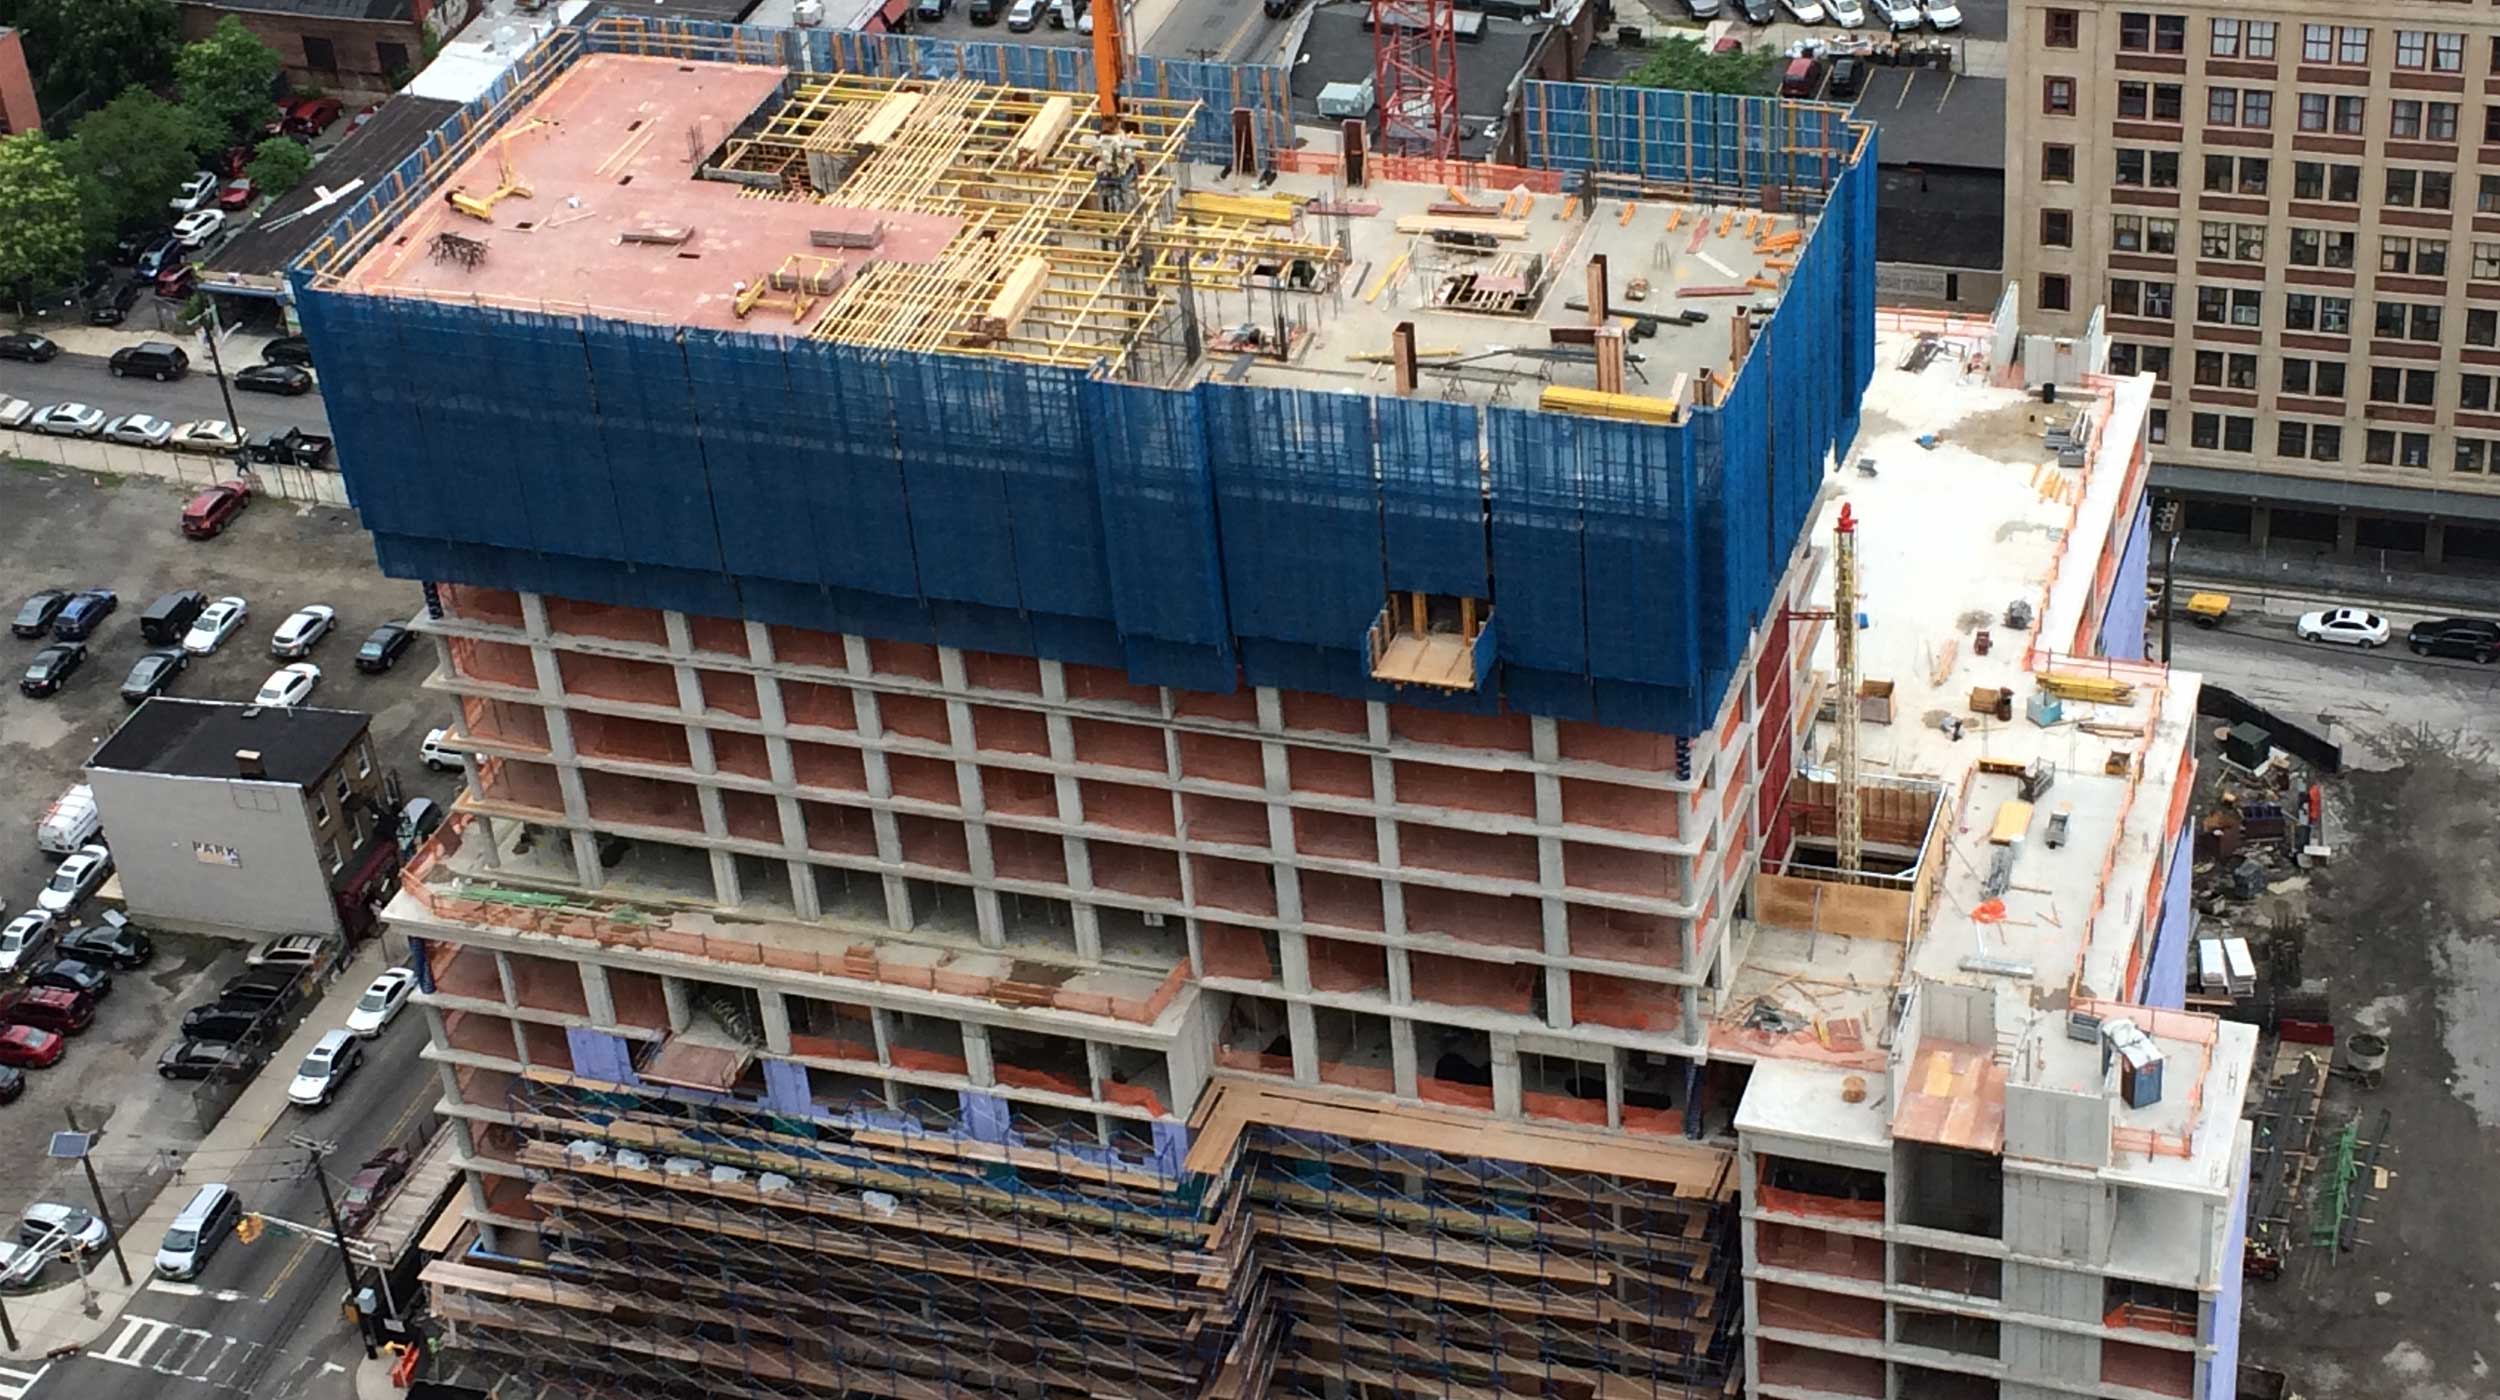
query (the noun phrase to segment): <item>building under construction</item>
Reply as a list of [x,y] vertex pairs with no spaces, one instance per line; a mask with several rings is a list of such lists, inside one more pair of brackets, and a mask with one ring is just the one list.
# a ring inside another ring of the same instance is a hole
[[[438,1364],[574,1395],[1659,1396],[1925,1393],[1859,1334],[1867,1279],[1793,1331],[1769,1224],[1816,1262],[1866,1228],[1760,1216],[1748,1198],[1771,1140],[1744,1136],[1770,1099],[1906,1102],[1864,1086],[1924,1043],[1893,988],[1968,980],[1931,936],[1972,798],[1971,747],[1837,784],[1817,731],[1831,686],[1828,501],[1876,360],[1868,135],[1836,108],[1627,89],[1525,83],[1531,163],[1501,168],[1381,156],[1357,132],[1292,132],[1277,70],[1138,60],[1112,120],[1068,51],[616,20],[557,31],[321,239],[294,273],[353,495],[389,572],[424,582],[469,783],[389,912],[411,941],[469,1191],[432,1242]],[[2115,435],[2118,462],[2023,498],[2064,530],[2010,536],[2043,624],[2106,670],[2112,580],[2142,566],[2140,447]],[[2133,848],[2098,871],[2134,924],[2068,928],[2094,955],[2018,985],[2077,1005],[2140,995],[2164,904]],[[2126,810],[2167,811],[2177,751],[2074,782],[2110,799],[2057,844],[2115,850]]]

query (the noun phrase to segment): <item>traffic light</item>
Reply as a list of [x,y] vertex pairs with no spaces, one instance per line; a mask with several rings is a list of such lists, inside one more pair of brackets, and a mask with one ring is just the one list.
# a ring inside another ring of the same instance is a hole
[[247,1214],[239,1219],[235,1228],[236,1236],[240,1242],[247,1244],[255,1242],[262,1236],[266,1227],[264,1220],[257,1214]]

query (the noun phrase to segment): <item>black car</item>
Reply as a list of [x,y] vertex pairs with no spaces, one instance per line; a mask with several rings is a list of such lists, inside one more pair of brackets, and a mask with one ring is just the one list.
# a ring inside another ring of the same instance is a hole
[[126,971],[144,966],[153,956],[152,940],[143,932],[126,924],[116,926],[109,923],[82,927],[63,936],[57,945],[61,953],[88,964]]
[[30,972],[26,980],[30,986],[52,986],[83,993],[99,1002],[110,994],[112,987],[111,973],[103,967],[71,958],[56,958]]
[[22,692],[31,697],[44,697],[57,693],[86,658],[86,647],[75,643],[53,643],[37,652],[22,675],[19,684]]
[[0,358],[35,363],[47,362],[57,357],[61,350],[58,344],[39,334],[31,333],[0,334]]
[[1776,22],[1777,12],[1772,0],[1737,0],[1737,7],[1745,19],[1753,24],[1764,25]]
[[108,360],[108,369],[114,377],[143,376],[162,382],[178,381],[187,374],[189,367],[187,350],[168,342],[151,341],[115,350]]
[[405,626],[397,623],[385,623],[375,629],[363,643],[355,657],[356,668],[361,672],[376,673],[388,671],[413,643],[415,633]]
[[1864,60],[1844,56],[1834,62],[1825,91],[1826,98],[1835,101],[1850,101],[1858,97],[1864,88],[1867,72]]
[[188,1039],[229,1044],[247,1041],[257,1043],[268,1039],[276,1020],[275,1013],[266,1009],[248,1009],[220,1006],[212,1003],[194,1007],[185,1012],[180,1028],[182,1036]]
[[232,384],[237,389],[289,395],[300,395],[309,392],[315,385],[310,371],[298,366],[262,362],[234,373]]
[[2460,658],[2488,664],[2500,659],[2500,623],[2480,619],[2450,618],[2415,623],[2409,631],[2408,644],[2413,654]]
[[312,363],[308,342],[302,336],[289,336],[271,341],[264,349],[262,357],[265,363],[274,365],[310,367]]
[[13,1102],[23,1095],[26,1083],[23,1072],[14,1066],[0,1066],[0,1103]]
[[216,1004],[224,1007],[259,1011],[283,1005],[293,1000],[300,978],[298,972],[286,968],[243,973],[231,979],[220,989]]
[[53,625],[53,636],[60,641],[84,641],[91,638],[118,606],[118,596],[111,590],[89,589],[73,594],[56,616]]
[[152,650],[144,653],[135,661],[121,686],[121,694],[126,703],[136,705],[163,692],[187,665],[188,654],[178,647]]
[[260,1050],[225,1043],[196,1041],[185,1039],[169,1048],[160,1058],[158,1069],[160,1076],[173,1080],[239,1079],[249,1077],[265,1057]]
[[41,638],[48,634],[56,618],[74,595],[72,590],[48,589],[28,597],[11,623],[13,635],[23,638]]
[[149,282],[134,277],[119,282],[90,298],[87,304],[87,321],[90,325],[108,327],[122,325],[129,312],[149,290]]

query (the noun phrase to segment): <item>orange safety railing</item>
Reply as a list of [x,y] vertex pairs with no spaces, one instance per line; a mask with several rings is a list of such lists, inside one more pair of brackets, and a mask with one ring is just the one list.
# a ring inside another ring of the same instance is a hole
[[[1469,190],[1524,188],[1538,194],[1560,194],[1563,185],[1560,172],[1486,162],[1390,155],[1375,152],[1367,158],[1367,172],[1372,178],[1405,183],[1449,186]],[[1300,149],[1277,152],[1275,163],[1279,172],[1325,176],[1340,175],[1345,165],[1341,154]]]

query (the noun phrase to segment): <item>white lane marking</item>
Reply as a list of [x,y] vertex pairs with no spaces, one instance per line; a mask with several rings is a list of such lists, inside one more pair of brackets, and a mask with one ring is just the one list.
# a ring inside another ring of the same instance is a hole
[[163,1334],[173,1328],[173,1324],[125,1314],[121,1332],[107,1348],[84,1354],[109,1363],[137,1368],[144,1366],[144,1356]]
[[222,1304],[243,1301],[247,1295],[238,1290],[228,1289],[210,1290],[198,1284],[178,1282],[159,1278],[150,1280],[145,1286],[148,1290],[184,1297],[206,1297]]
[[23,1400],[44,1377],[50,1369],[50,1362],[30,1372],[0,1366],[0,1400]]
[[178,1377],[183,1375],[188,1364],[215,1335],[207,1330],[186,1327],[178,1329],[170,1345],[149,1361],[149,1368],[160,1374]]

